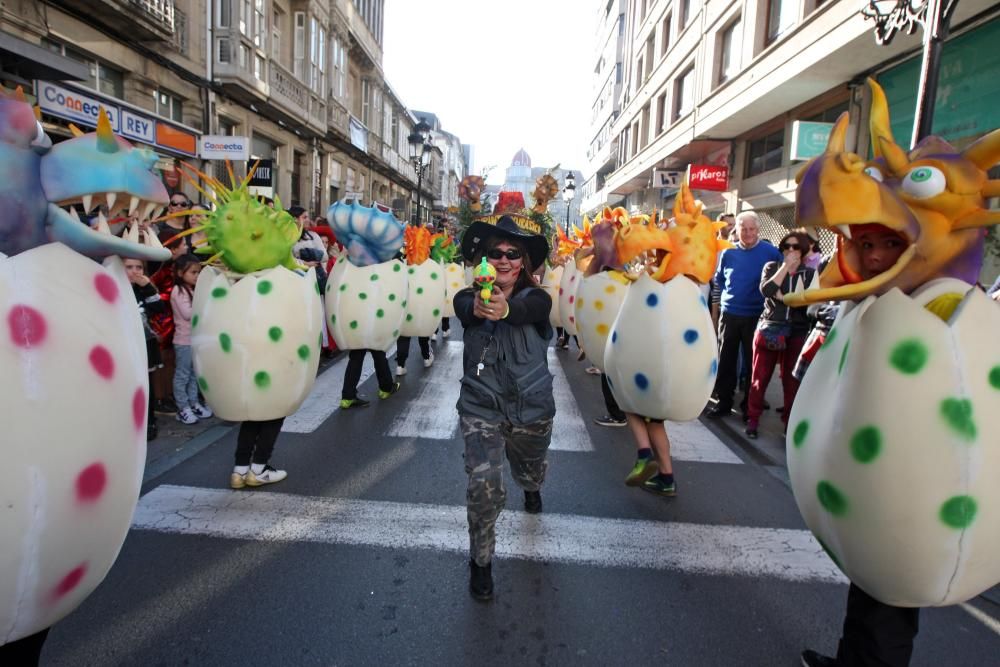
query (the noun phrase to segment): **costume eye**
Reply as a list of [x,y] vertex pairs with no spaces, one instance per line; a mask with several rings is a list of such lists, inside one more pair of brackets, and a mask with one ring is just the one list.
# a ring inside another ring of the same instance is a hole
[[943,192],[948,188],[945,176],[939,169],[929,166],[919,166],[907,173],[901,184],[903,191],[912,196],[920,198],[930,198]]
[[878,168],[873,166],[869,166],[863,171],[868,175],[879,182],[883,182],[884,178],[882,173]]

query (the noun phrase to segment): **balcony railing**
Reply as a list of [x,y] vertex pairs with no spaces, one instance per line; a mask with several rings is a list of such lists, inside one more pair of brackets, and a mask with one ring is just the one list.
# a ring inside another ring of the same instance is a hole
[[96,22],[140,40],[161,41],[172,40],[174,33],[174,0],[55,0],[54,4],[79,10]]
[[296,116],[304,120],[307,118],[309,107],[309,93],[305,85],[301,82],[291,73],[274,60],[269,63],[270,74],[269,79],[269,91],[272,101],[285,108],[291,115]]
[[129,3],[137,6],[152,18],[170,29],[171,34],[174,28],[174,0],[128,0]]
[[341,135],[348,137],[350,132],[349,123],[349,112],[338,100],[331,98],[327,104],[327,120],[328,126]]

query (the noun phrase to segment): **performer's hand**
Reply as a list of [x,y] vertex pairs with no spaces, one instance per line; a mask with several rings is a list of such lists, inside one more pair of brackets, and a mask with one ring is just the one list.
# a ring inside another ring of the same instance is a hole
[[492,321],[496,321],[502,318],[506,311],[507,305],[506,299],[503,295],[501,290],[495,289],[492,294],[489,302],[484,303],[482,299],[477,296],[474,303],[474,309],[473,314],[477,317]]

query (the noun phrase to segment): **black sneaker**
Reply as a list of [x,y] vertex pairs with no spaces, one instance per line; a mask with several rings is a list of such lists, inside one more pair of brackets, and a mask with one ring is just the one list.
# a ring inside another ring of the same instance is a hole
[[158,399],[154,404],[154,413],[156,414],[174,416],[178,412],[178,408],[173,400],[169,398],[162,399]]
[[837,659],[820,654],[815,651],[807,649],[801,653],[801,665],[804,667],[837,667],[838,664]]
[[361,398],[355,398],[353,399],[342,399],[340,402],[340,408],[345,409],[367,407],[370,405],[370,402]]
[[542,499],[539,491],[524,491],[524,508],[527,513],[537,514],[542,512]]
[[609,415],[604,415],[593,420],[595,424],[608,427],[622,427],[627,424],[627,420],[623,418],[619,420]]
[[470,560],[470,574],[469,589],[472,596],[476,599],[482,601],[488,601],[492,599],[494,590],[491,569],[492,563],[482,566],[477,565],[474,560]]
[[731,414],[732,410],[731,406],[723,406],[717,405],[709,410],[706,414],[707,417],[714,419],[718,419],[723,418]]
[[156,439],[158,435],[158,428],[156,424],[151,424],[147,426],[147,442],[152,441]]

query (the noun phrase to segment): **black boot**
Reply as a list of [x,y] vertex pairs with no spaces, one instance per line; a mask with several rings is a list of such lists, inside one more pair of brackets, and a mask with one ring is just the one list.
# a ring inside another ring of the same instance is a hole
[[524,491],[524,508],[527,513],[537,514],[542,512],[542,499],[539,491]]
[[492,599],[494,590],[491,569],[492,563],[482,566],[477,565],[475,561],[470,559],[470,576],[469,589],[471,594],[476,600],[487,601]]

